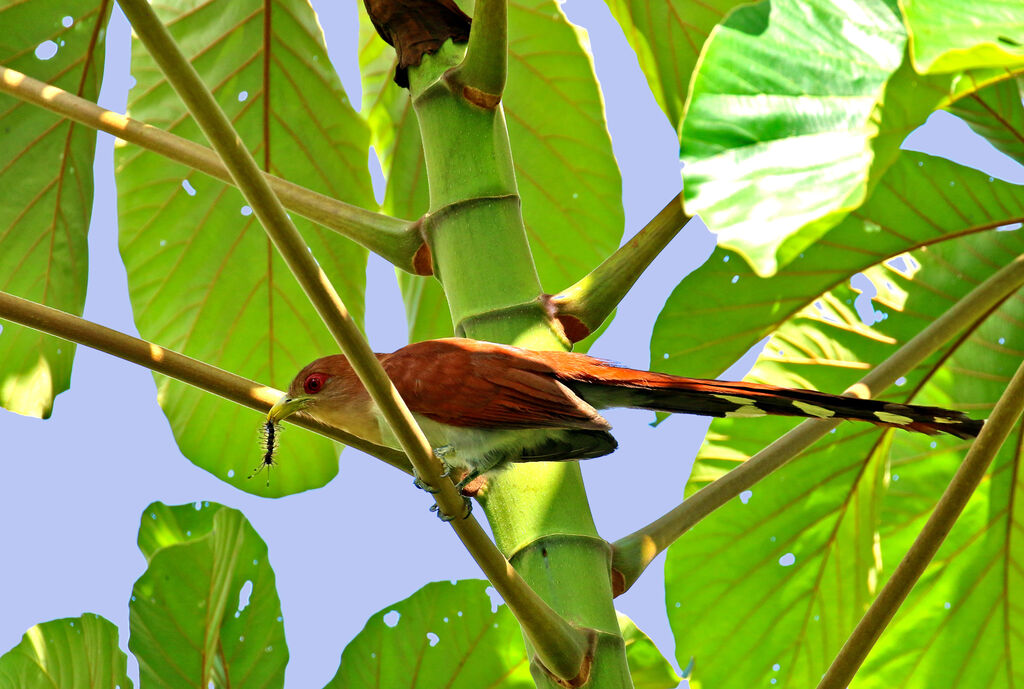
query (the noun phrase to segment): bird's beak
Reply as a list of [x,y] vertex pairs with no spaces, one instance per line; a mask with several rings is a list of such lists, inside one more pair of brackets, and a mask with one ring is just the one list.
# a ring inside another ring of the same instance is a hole
[[267,417],[269,421],[276,423],[307,406],[313,399],[311,396],[301,395],[294,397],[285,394],[275,403],[268,413]]

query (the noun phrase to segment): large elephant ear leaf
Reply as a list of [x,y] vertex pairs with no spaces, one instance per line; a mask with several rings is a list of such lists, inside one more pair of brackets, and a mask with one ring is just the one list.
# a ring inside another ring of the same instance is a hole
[[[679,661],[696,657],[695,678],[710,686],[729,680],[751,687],[772,680],[792,685],[815,684],[918,531],[970,443],[950,436],[933,437],[845,422],[806,453],[708,517],[668,551],[666,586]],[[937,158],[904,151],[881,179],[868,202],[771,279],[759,279],[732,253],[719,249],[693,277],[688,298],[701,309],[730,313],[737,325],[712,329],[710,341],[737,353],[765,335],[770,337],[749,378],[772,384],[840,392],[949,309],[985,279],[1024,253],[1024,232],[1010,229],[1024,217],[1022,188]],[[956,626],[924,629],[936,619],[922,610],[941,610],[946,598],[978,610],[1019,597],[1016,580],[987,581],[984,562],[1010,568],[1020,566],[1010,507],[1024,498],[1014,477],[1020,452],[1008,447],[998,456],[984,490],[972,498],[967,515],[952,532],[946,556],[929,569],[930,584],[920,588],[885,635],[870,667],[857,682],[872,686],[926,686],[947,670],[950,658],[985,677],[1000,671],[998,662],[979,647],[962,644],[962,639],[993,635],[993,644],[1009,643],[1018,631],[1012,623],[992,626],[987,615],[962,613]],[[1001,394],[1024,349],[1024,301],[1014,294],[908,373],[881,399],[959,409],[982,419]],[[796,422],[772,418],[714,420],[686,491],[692,493],[770,443]],[[698,369],[720,360],[711,346],[694,348],[687,357]],[[686,315],[690,322],[717,323],[715,317]],[[721,610],[743,610],[742,616],[721,615]]]
[[786,260],[822,235],[865,199],[879,131],[878,112],[888,81],[902,63],[906,36],[899,16],[885,0],[862,0],[855,11],[827,0],[782,0],[738,7],[712,32],[694,75],[690,98],[680,134],[686,209],[690,214],[699,214],[723,245],[741,254],[759,275],[771,275],[786,259],[779,256],[780,246],[787,244]]
[[[509,3],[509,81],[502,98],[527,233],[543,289],[552,293],[574,283],[617,248],[623,232],[624,217],[621,202],[621,178],[611,147],[600,90],[583,33],[570,24],[554,0],[514,0]],[[394,52],[376,34],[365,14],[361,14],[360,62],[364,89],[363,111],[373,130],[373,142],[388,181],[383,210],[406,219],[418,217],[428,210],[427,180],[419,132],[407,91],[392,83]],[[400,275],[412,340],[453,335],[450,314],[442,289],[436,279]],[[472,2],[459,2],[463,10],[472,14]]]
[[[92,130],[7,95],[0,95],[3,128],[0,132],[0,185],[4,190],[0,202],[0,290],[77,315],[83,312],[88,272],[87,233],[93,199],[93,163],[97,135]],[[97,101],[103,69],[105,33],[112,3],[89,0],[70,0],[66,2],[7,2],[0,6],[0,64],[66,90],[89,101]],[[50,416],[55,396],[69,387],[75,344],[5,321],[0,321],[0,406],[22,414],[44,418]]]
[[[121,245],[136,323],[143,337],[250,378],[283,388],[306,363],[337,349],[333,340],[236,189],[132,146],[123,146],[117,156]],[[366,159],[368,128],[351,106],[329,62],[318,22],[310,6],[301,0],[192,2],[180,0],[155,6],[263,169],[330,196],[365,207],[374,205]],[[323,485],[338,471],[335,445],[304,430],[291,427],[283,437],[279,456],[281,467],[271,483],[245,480],[260,456],[257,433],[261,422],[259,414],[158,375],[159,398],[182,452],[195,463],[243,490],[275,497]],[[137,81],[128,103],[134,117],[205,144],[198,128],[142,46],[134,44],[132,72]],[[362,316],[366,252],[349,240],[296,216],[295,223],[356,320]]]

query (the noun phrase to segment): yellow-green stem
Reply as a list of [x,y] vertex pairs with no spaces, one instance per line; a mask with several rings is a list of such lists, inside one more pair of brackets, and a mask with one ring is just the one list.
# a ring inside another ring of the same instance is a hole
[[650,264],[691,218],[683,211],[681,191],[639,232],[596,268],[570,287],[549,299],[555,315],[561,322],[567,337],[575,343],[596,331],[617,306]]
[[[14,70],[0,66],[0,91],[11,95],[94,129],[103,131],[228,183],[235,183],[225,165],[213,150],[97,105],[54,86],[43,83]],[[269,184],[286,208],[349,238],[381,256],[402,270],[419,274],[430,274],[430,261],[424,260],[423,241],[419,231],[419,224],[366,210],[337,200],[287,181],[268,173],[263,173]]]
[[[169,376],[265,414],[283,393],[271,387],[249,380],[161,346],[117,331],[76,316],[0,291],[0,317],[55,336],[93,348]],[[298,425],[358,449],[410,474],[411,466],[404,454],[394,449],[376,445],[328,425],[315,421],[308,417],[296,418],[294,422]]]

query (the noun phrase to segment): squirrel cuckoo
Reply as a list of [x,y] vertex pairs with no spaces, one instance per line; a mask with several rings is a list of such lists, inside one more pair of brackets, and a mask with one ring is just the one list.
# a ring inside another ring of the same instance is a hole
[[[389,354],[376,354],[439,457],[452,466],[469,472],[458,485],[460,489],[477,476],[510,462],[577,460],[607,455],[618,447],[607,422],[597,410],[612,407],[628,407],[715,417],[748,417],[776,415],[858,420],[930,434],[943,432],[962,438],[976,437],[984,422],[941,408],[898,404],[753,383],[696,379],[626,368],[584,354],[555,351],[542,352],[469,339],[450,338],[413,343]],[[267,421],[275,423],[298,411],[373,442],[398,448],[396,440],[344,355],[332,355],[314,361],[297,374],[285,395],[270,410]]]

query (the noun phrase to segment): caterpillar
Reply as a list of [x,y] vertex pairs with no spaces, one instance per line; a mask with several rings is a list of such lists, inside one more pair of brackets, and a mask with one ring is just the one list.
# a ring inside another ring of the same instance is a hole
[[278,447],[279,437],[279,430],[276,422],[268,419],[261,428],[261,443],[264,453],[262,460],[246,479],[252,479],[265,468],[267,471],[267,478],[266,485],[269,489],[270,479],[271,467],[275,465],[274,456]]

